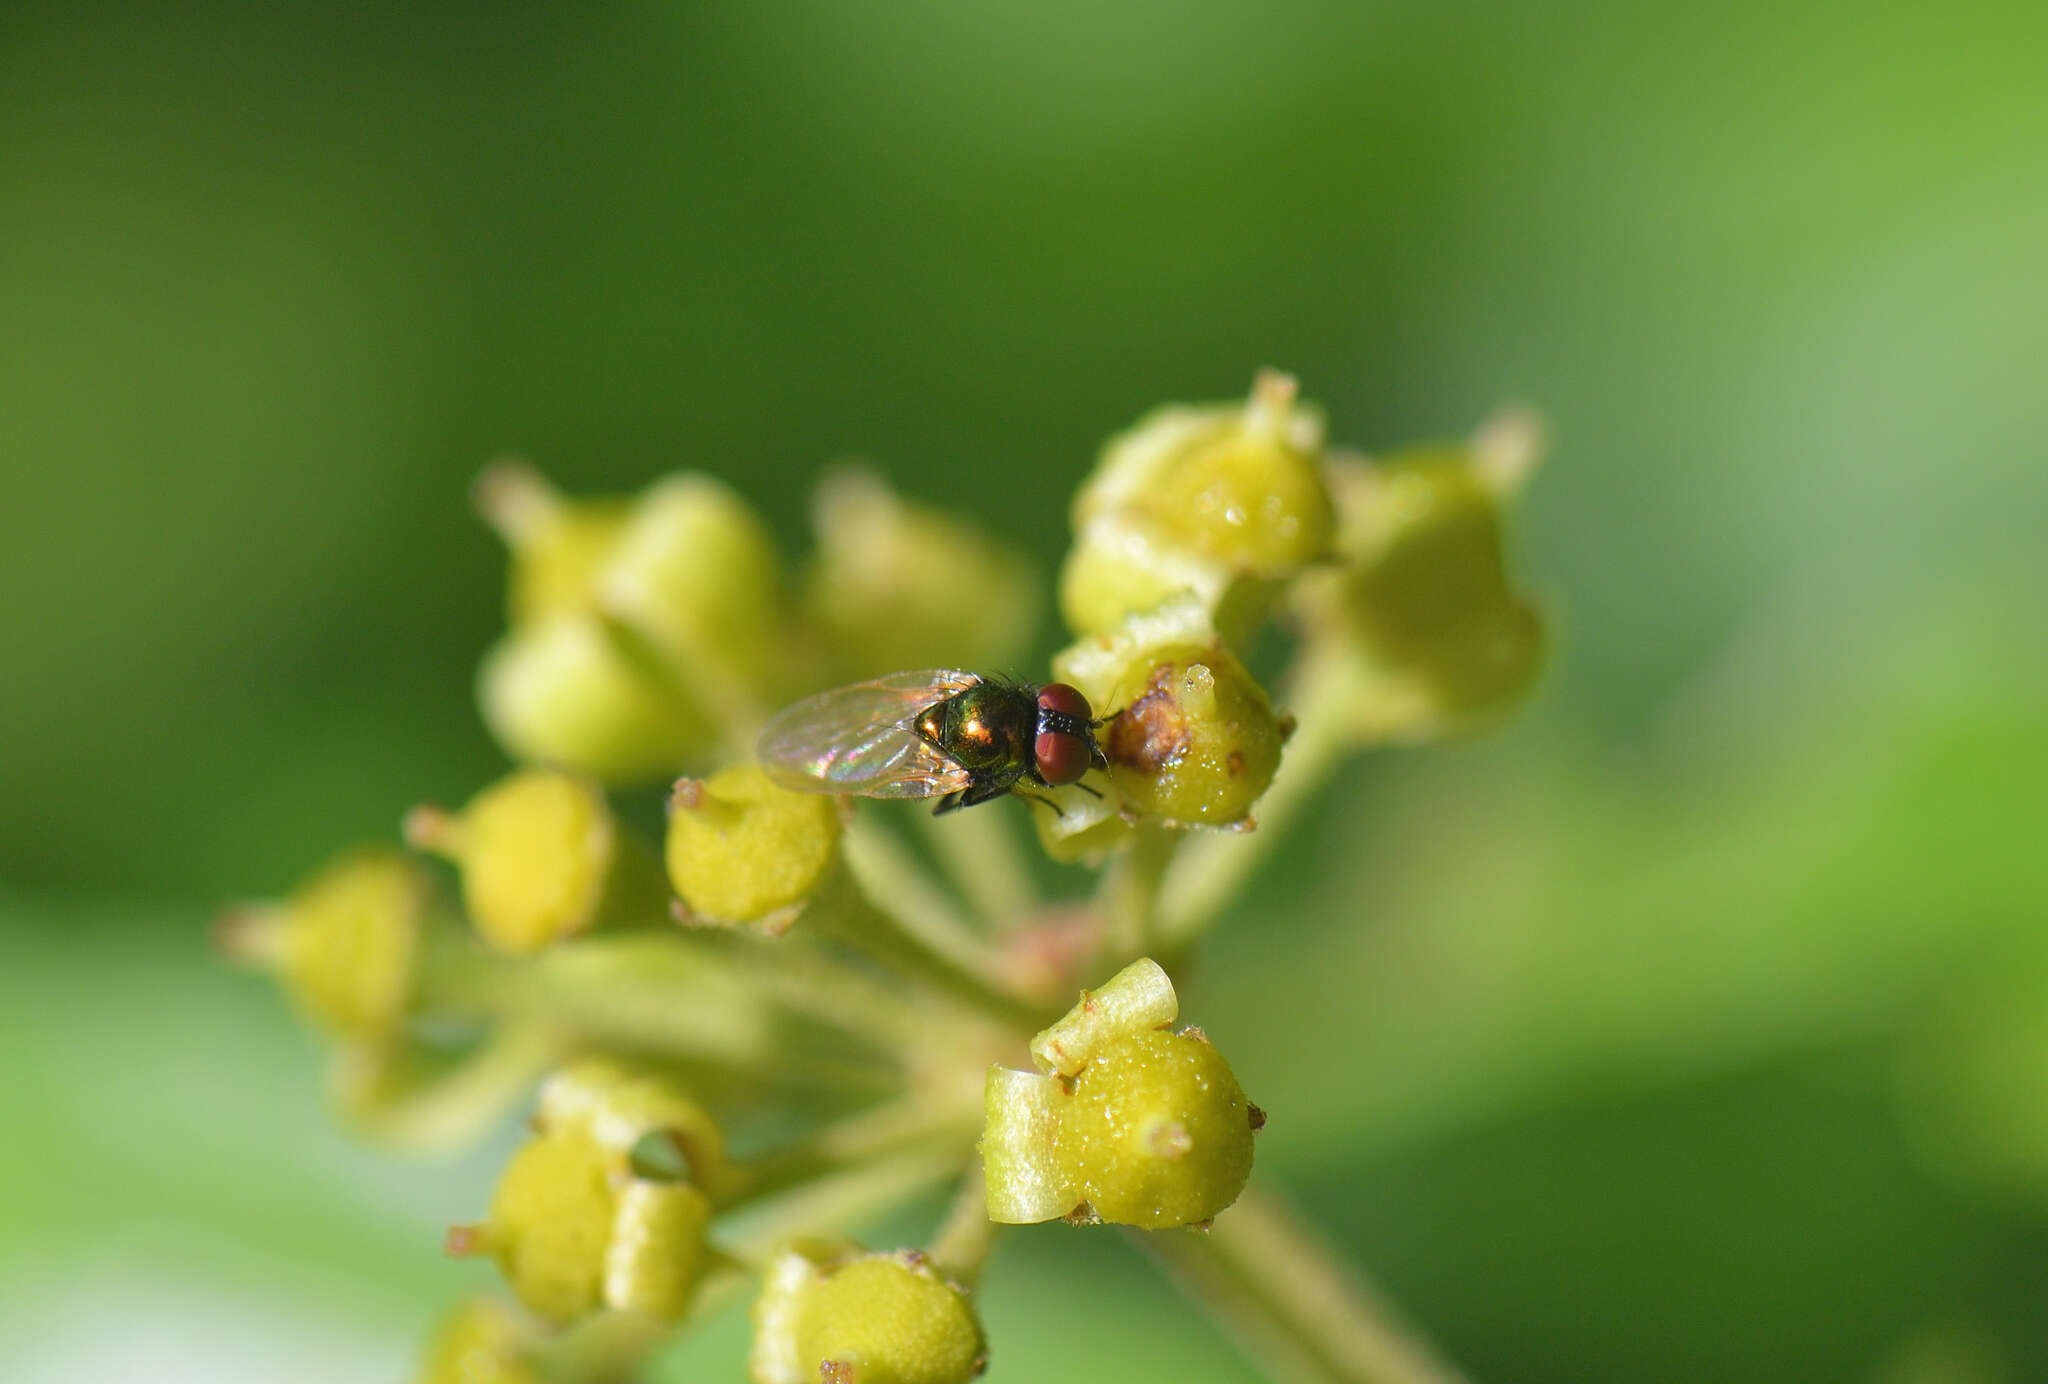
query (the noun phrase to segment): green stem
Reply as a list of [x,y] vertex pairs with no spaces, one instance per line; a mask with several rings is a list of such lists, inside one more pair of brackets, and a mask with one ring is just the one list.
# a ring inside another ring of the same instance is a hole
[[963,916],[896,835],[869,813],[857,813],[842,838],[845,861],[866,899],[894,920],[895,930],[914,941],[918,948],[942,960],[947,967],[970,978],[978,988],[1009,994],[1008,980],[999,957]]
[[[886,1055],[894,1051],[905,1066],[943,1030],[936,1016],[916,1008],[857,968],[836,962],[808,941],[777,947],[774,957],[763,956],[759,939],[722,934],[686,935],[672,928],[665,933],[645,932],[563,943],[527,961],[499,963],[493,993],[498,1016],[560,1027],[588,1042],[621,1046],[754,1073],[794,1076],[796,1063],[806,1063],[838,1085],[871,1090],[890,1070]],[[788,1027],[791,1015],[832,1025],[870,1041],[872,1057],[800,1058],[790,1052]]]
[[1160,889],[1186,833],[1148,822],[1136,826],[1129,847],[1111,861],[1097,897],[1105,925],[1096,968],[1103,978],[1150,951],[1159,918]]
[[985,812],[958,811],[943,817],[923,811],[914,815],[957,888],[987,923],[1000,925],[1031,912],[1040,900],[1012,821],[1000,810]]
[[721,1220],[721,1250],[742,1263],[757,1266],[792,1236],[850,1232],[917,1196],[934,1184],[957,1175],[971,1146],[971,1136],[961,1142],[932,1144],[856,1165],[841,1172],[803,1184]]
[[330,1067],[330,1085],[351,1127],[382,1144],[416,1153],[449,1151],[470,1145],[482,1138],[572,1048],[565,1034],[551,1028],[512,1023],[488,1033],[474,1050],[445,1068],[417,1073],[406,1070],[416,1053],[406,1046],[342,1045],[336,1049]]
[[1292,682],[1288,702],[1297,720],[1274,781],[1255,806],[1257,828],[1247,833],[1204,833],[1183,849],[1160,884],[1155,941],[1161,951],[1173,956],[1185,951],[1226,909],[1342,763],[1356,748],[1387,737],[1395,728],[1374,715],[1376,697],[1373,677],[1347,649],[1309,647]]
[[1271,1377],[1307,1384],[1461,1384],[1462,1375],[1439,1359],[1358,1274],[1340,1261],[1278,1198],[1253,1187],[1205,1233],[1138,1232],[1139,1243],[1163,1263],[1181,1284],[1223,1318],[1248,1359]]
[[972,1144],[979,1128],[980,1102],[950,1102],[919,1093],[848,1116],[746,1164],[737,1191],[723,1203],[723,1209],[766,1201],[801,1185],[840,1173],[859,1164],[937,1149],[956,1156]]
[[871,812],[856,810],[842,837],[842,848],[847,864],[864,891],[876,903],[901,919],[904,926],[932,939],[931,946],[964,954],[975,946],[974,934],[951,900],[900,839]]
[[531,1359],[540,1377],[552,1384],[604,1384],[634,1378],[643,1364],[663,1345],[676,1328],[648,1316],[629,1312],[604,1311],[584,1320],[542,1343]]
[[904,917],[871,903],[865,890],[841,872],[820,889],[811,906],[815,928],[840,939],[884,965],[965,1006],[971,1012],[999,1024],[1030,1030],[1040,1026],[1039,1010],[1010,991],[993,959],[976,947],[977,960],[969,962],[949,946],[943,946]]
[[983,1173],[978,1160],[972,1160],[944,1220],[930,1243],[928,1253],[935,1265],[962,1286],[971,1290],[977,1281],[990,1252],[999,1227],[989,1218]]
[[805,935],[768,938],[744,931],[718,934],[712,940],[725,945],[742,961],[747,978],[794,1012],[823,1021],[892,1049],[910,1065],[917,1065],[935,1042],[943,1041],[951,1032],[944,1017],[910,1002],[905,993]]

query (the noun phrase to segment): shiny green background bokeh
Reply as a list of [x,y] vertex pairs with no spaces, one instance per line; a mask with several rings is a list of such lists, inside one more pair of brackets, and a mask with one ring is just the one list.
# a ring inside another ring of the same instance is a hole
[[[202,929],[217,899],[280,890],[340,842],[389,834],[407,803],[461,798],[499,765],[471,709],[473,664],[500,621],[501,557],[464,502],[479,463],[517,448],[572,488],[626,488],[680,465],[733,479],[800,549],[806,477],[851,452],[1056,564],[1068,497],[1102,437],[1157,401],[1237,394],[1261,364],[1294,370],[1343,440],[1372,448],[1465,430],[1506,399],[1544,409],[1557,446],[1519,513],[1517,565],[1555,614],[1559,655],[1537,702],[1483,742],[1364,759],[1226,927],[1188,1002],[1272,1117],[1259,1157],[1475,1379],[2018,1381],[2048,1377],[2048,102],[2048,10],[2029,2],[1964,6],[897,5],[346,8],[9,6],[0,20],[0,659],[0,1374],[13,1378],[354,1379],[399,1375],[439,1304],[487,1275],[437,1257],[435,1228],[481,1209],[494,1153],[427,1168],[347,1146],[320,1110],[318,1053],[266,987],[215,968]],[[1252,1377],[1115,1237],[1039,1229],[1007,1241],[986,1285],[997,1380]],[[743,1329],[728,1318],[668,1369],[731,1378]]]

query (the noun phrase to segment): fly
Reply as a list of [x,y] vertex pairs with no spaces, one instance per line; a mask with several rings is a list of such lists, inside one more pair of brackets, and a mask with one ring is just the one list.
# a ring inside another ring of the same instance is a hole
[[1031,798],[1024,785],[1048,788],[1077,783],[1090,767],[1108,767],[1095,737],[1092,711],[1083,693],[1062,682],[1033,687],[956,670],[926,670],[900,673],[823,692],[792,705],[768,720],[757,742],[757,757],[772,779],[788,789],[880,798],[936,798],[935,815],[982,803],[1012,792]]

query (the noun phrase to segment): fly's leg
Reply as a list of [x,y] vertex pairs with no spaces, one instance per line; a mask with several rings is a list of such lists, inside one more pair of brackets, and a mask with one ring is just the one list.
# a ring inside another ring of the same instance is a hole
[[1116,720],[1123,713],[1119,711],[1096,719],[1090,723],[1087,739],[1091,762],[1094,768],[1105,771],[1109,769],[1109,763],[1101,747],[1096,733]]
[[946,795],[933,807],[933,815],[942,815],[960,808],[975,806],[1002,796],[1009,791],[1009,783],[995,781],[980,781]]

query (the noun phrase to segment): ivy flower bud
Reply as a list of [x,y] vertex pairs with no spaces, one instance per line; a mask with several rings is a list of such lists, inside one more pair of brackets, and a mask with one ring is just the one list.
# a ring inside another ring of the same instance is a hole
[[945,513],[903,501],[872,470],[842,465],[825,474],[817,487],[812,511],[818,546],[804,590],[805,610],[833,654],[839,676],[870,677],[907,667],[1002,667],[1017,661],[1036,624],[1037,606],[1030,564],[977,528]]
[[1098,861],[1127,842],[1133,829],[1113,782],[1105,784],[1098,773],[1079,783],[1034,791],[1055,804],[1056,812],[1034,812],[1031,818],[1043,847],[1052,859],[1065,863]]
[[725,484],[703,474],[678,474],[655,483],[633,504],[630,516],[596,579],[598,607],[637,637],[681,685],[691,690],[700,702],[730,717],[745,717],[771,681],[781,624],[781,562],[771,533],[749,505]]
[[983,1372],[987,1357],[984,1333],[964,1289],[945,1278],[923,1255],[909,1250],[888,1254],[861,1253],[850,1247],[812,1242],[787,1249],[772,1261],[754,1311],[755,1335],[749,1363],[753,1384],[964,1384]]
[[1316,411],[1297,406],[1293,379],[1271,371],[1260,374],[1245,405],[1173,406],[1157,410],[1107,444],[1095,471],[1077,495],[1074,510],[1076,541],[1060,576],[1061,611],[1069,626],[1081,634],[1113,631],[1125,616],[1154,607],[1176,591],[1192,591],[1225,634],[1240,639],[1268,610],[1281,584],[1305,566],[1328,556],[1334,527],[1333,508],[1320,473],[1324,426]]
[[617,786],[644,783],[666,776],[713,743],[712,731],[702,711],[661,675],[636,660],[599,618],[586,614],[553,617],[514,628],[486,656],[479,675],[479,696],[484,719],[498,741],[517,760],[575,769]]
[[447,1247],[451,1254],[487,1253],[495,1258],[514,1292],[533,1312],[558,1323],[572,1323],[600,1309],[634,1312],[671,1323],[684,1316],[707,1258],[705,1229],[712,1215],[712,1199],[697,1178],[722,1166],[722,1145],[707,1115],[661,1077],[611,1062],[581,1063],[551,1079],[543,1091],[533,1137],[514,1154],[502,1176],[486,1223],[451,1229]]
[[1124,968],[1098,991],[1084,991],[1080,1002],[1059,1021],[1036,1035],[1029,1046],[1032,1057],[1042,1070],[1063,1078],[1074,1078],[1105,1050],[1127,1034],[1148,1032],[1170,1026],[1178,1016],[1177,996],[1163,968],[1146,959]]
[[519,458],[494,462],[479,475],[472,490],[476,508],[507,544],[511,560],[508,581],[508,614],[514,625],[589,609],[596,579],[625,528],[630,506],[619,498],[571,499],[560,495],[534,467]]
[[1251,1174],[1254,1135],[1265,1117],[1246,1099],[1228,1065],[1198,1029],[1170,1031],[1179,1010],[1171,982],[1156,962],[1141,958],[1091,995],[1031,1043],[1037,1074],[993,1067],[988,1074],[982,1152],[991,1220],[1024,1224],[1062,1216],[1157,1228],[1203,1223],[1234,1202]]
[[625,1155],[635,1174],[654,1180],[687,1180],[716,1196],[723,1192],[734,1174],[726,1155],[723,1132],[702,1105],[662,1073],[610,1058],[589,1057],[566,1066],[543,1085],[539,1093],[537,1117],[543,1128],[583,1129],[605,1148]]
[[1344,510],[1344,571],[1337,588],[1346,625],[1378,667],[1412,678],[1437,719],[1457,722],[1503,708],[1525,696],[1540,670],[1547,640],[1538,609],[1511,587],[1506,570],[1496,454],[1476,446],[1448,446],[1401,452],[1376,465],[1353,464],[1334,469]]
[[509,1306],[486,1298],[470,1298],[459,1303],[438,1328],[417,1378],[419,1384],[542,1384],[543,1376],[531,1359],[538,1342],[536,1333]]
[[425,806],[408,814],[404,833],[412,846],[443,856],[458,866],[466,912],[480,935],[497,951],[527,954],[606,922],[656,921],[664,917],[669,891],[660,865],[651,851],[618,825],[601,790],[586,778],[554,770],[532,769],[515,772],[476,795],[458,815]]
[[1235,826],[1248,822],[1253,804],[1269,785],[1278,766],[1283,732],[1263,688],[1216,636],[1200,600],[1184,593],[1143,614],[1127,616],[1114,632],[1083,638],[1055,659],[1055,671],[1097,706],[1115,710],[1098,737],[1109,763],[1109,776],[1126,810],[1183,825]]
[[779,932],[820,886],[837,860],[841,821],[838,807],[826,796],[791,792],[774,785],[756,764],[733,765],[703,780],[679,780],[672,797],[666,845],[669,878],[692,918],[708,922],[758,925]]
[[437,908],[433,881],[420,863],[390,848],[366,847],[345,854],[315,874],[282,903],[249,905],[231,912],[218,924],[217,941],[230,956],[274,971],[297,1007],[309,1020],[336,1037],[377,1042],[392,1037],[415,1006],[429,947],[428,930],[446,922]]

